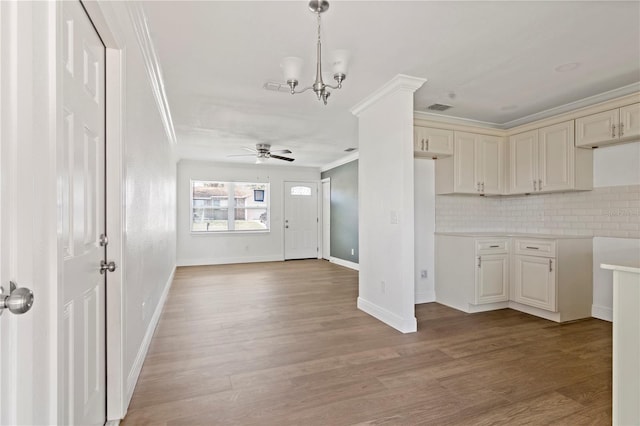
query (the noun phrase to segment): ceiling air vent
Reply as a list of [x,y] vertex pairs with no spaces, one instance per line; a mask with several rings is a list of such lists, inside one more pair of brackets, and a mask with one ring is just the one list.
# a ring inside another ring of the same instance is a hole
[[356,150],[356,148],[351,147],[344,150],[346,152],[351,152]]
[[451,108],[452,108],[452,106],[443,104],[436,103],[434,104],[430,105],[426,108],[429,110],[438,111],[445,111]]

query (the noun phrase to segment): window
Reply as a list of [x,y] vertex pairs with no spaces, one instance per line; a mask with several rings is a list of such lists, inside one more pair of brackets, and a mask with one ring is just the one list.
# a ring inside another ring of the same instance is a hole
[[312,192],[311,187],[303,186],[294,186],[293,188],[292,186],[290,191],[292,196],[311,196]]
[[203,181],[191,181],[191,231],[207,233],[237,231],[246,232],[269,231],[269,183],[263,183]]

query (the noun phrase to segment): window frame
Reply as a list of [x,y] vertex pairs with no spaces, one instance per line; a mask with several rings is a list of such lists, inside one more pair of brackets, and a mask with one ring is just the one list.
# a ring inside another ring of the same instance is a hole
[[[270,209],[271,205],[271,187],[270,182],[221,181],[214,180],[190,179],[190,205],[189,207],[190,213],[189,231],[193,235],[243,234],[271,233],[270,219],[271,215]],[[198,209],[207,208],[215,210],[227,211],[227,229],[223,230],[194,230],[194,212],[196,208],[194,206],[194,183],[210,183],[223,184],[228,188],[227,207],[213,206],[208,206],[198,207]],[[236,185],[264,185],[265,196],[261,206],[238,206],[236,201],[235,190]],[[235,229],[235,218],[237,209],[250,210],[266,210],[266,214],[265,229]]]

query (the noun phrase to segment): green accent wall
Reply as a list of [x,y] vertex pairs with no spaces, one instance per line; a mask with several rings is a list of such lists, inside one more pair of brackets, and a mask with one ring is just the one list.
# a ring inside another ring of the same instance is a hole
[[[331,178],[331,211],[330,218],[331,222],[330,239],[330,256],[355,263],[359,263],[358,228],[358,161],[356,160],[321,173],[322,179]],[[354,254],[350,255],[353,248]]]

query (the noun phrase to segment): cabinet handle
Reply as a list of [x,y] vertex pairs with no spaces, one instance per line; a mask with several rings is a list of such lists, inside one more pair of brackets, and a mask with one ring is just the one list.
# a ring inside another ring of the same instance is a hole
[[539,247],[530,246],[526,246],[527,249],[530,249],[539,250]]
[[477,267],[480,268],[481,268],[481,256],[478,256],[478,262]]
[[481,185],[482,187],[482,191],[484,194],[485,188],[485,184],[483,181]]
[[552,266],[552,259],[549,259],[549,272],[552,272],[553,271]]
[[616,127],[614,123],[612,126],[612,132],[611,137],[614,138],[615,138],[615,131]]
[[477,182],[476,191],[479,192],[480,192],[480,182]]
[[429,138],[427,138],[425,144],[426,142],[426,151],[429,151]]
[[424,139],[421,139],[421,151],[424,151]]
[[624,123],[620,123],[619,126],[619,137],[623,137],[624,133]]
[[538,190],[541,191],[542,189],[542,180],[540,179],[537,181],[539,182],[538,185]]
[[498,245],[490,245],[490,248],[497,248],[500,246]]
[[533,183],[534,191],[537,191],[537,182],[534,178]]

